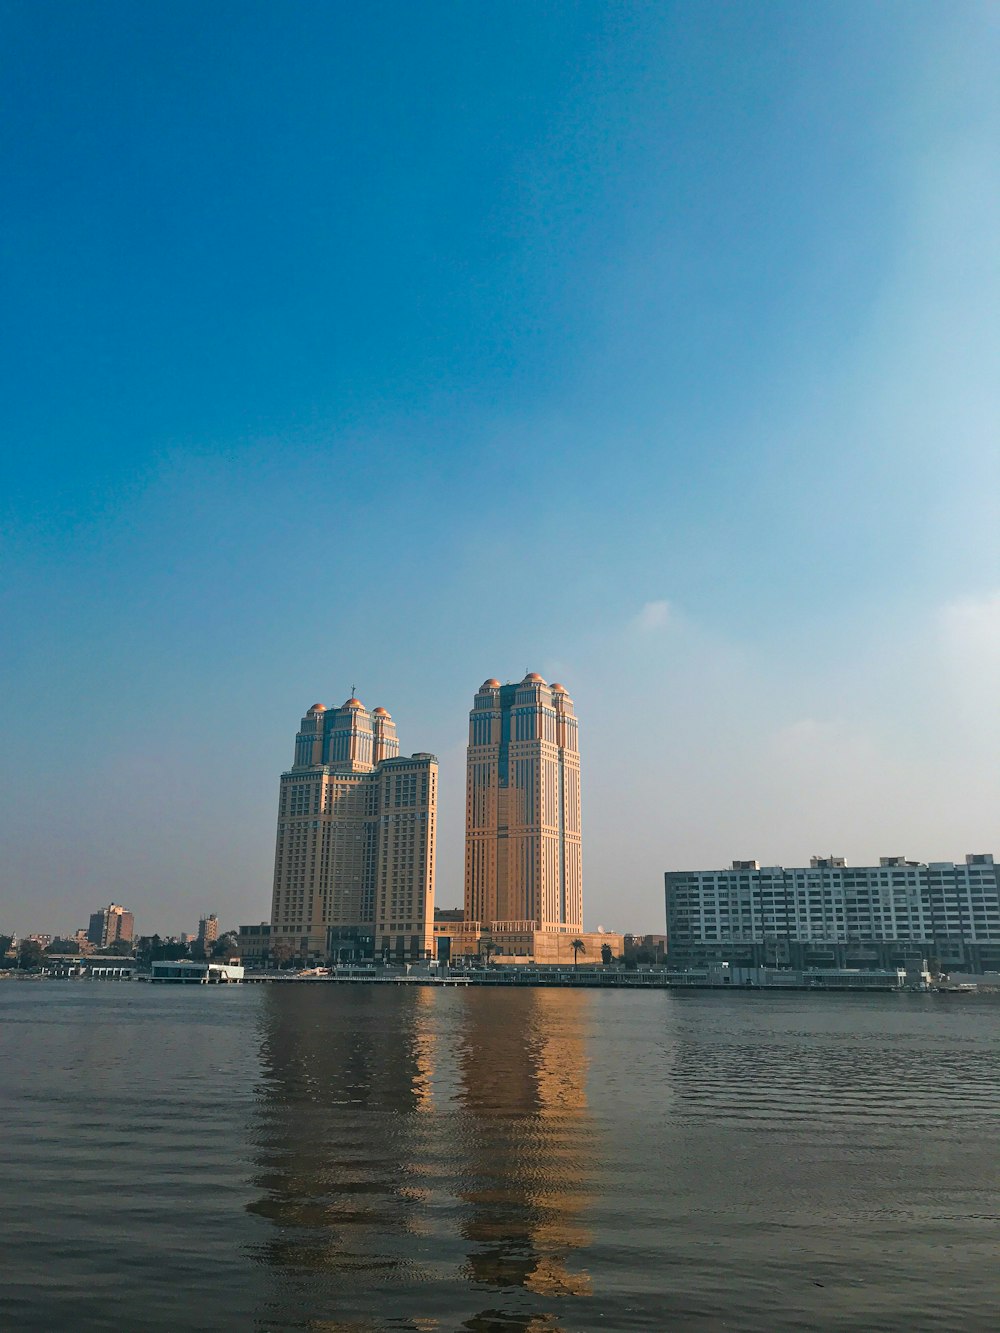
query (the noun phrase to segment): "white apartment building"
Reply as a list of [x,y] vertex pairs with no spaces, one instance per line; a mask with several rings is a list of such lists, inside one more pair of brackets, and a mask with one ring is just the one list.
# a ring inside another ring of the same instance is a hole
[[944,862],[920,863],[895,856],[881,858],[878,866],[850,867],[839,857],[813,857],[808,867],[761,866],[757,861],[734,861],[730,869],[715,871],[669,871],[665,873],[668,958],[672,966],[697,966],[717,961],[753,966],[781,965],[891,966],[918,955],[939,960],[943,966],[978,971],[1000,965],[1000,871],[991,854],[967,855],[964,863]]

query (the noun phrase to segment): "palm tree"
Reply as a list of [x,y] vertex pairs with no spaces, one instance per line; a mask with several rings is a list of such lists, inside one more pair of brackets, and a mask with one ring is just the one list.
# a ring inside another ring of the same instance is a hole
[[579,953],[586,953],[586,947],[584,941],[578,938],[572,941],[570,946],[573,951],[574,957],[574,967],[576,967]]
[[485,939],[480,941],[480,956],[484,958],[488,967],[491,958],[497,951],[497,946],[496,942],[490,939]]

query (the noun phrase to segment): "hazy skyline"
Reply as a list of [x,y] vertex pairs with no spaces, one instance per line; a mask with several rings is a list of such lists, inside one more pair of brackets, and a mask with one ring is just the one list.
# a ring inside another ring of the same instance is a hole
[[208,910],[227,928],[269,916],[278,782],[304,709],[358,697],[393,713],[403,750],[440,757],[438,905],[461,904],[466,716],[479,682],[537,671],[568,686],[580,720],[585,926],[662,931],[664,870],[727,865],[733,857],[799,865],[813,853],[945,859],[1000,849],[1000,538],[995,509],[1000,479],[1000,25],[994,5],[890,3],[432,5],[31,5],[1,3],[4,111],[2,466],[4,740],[0,930],[72,929],[112,899],[134,910],[139,931],[191,930]]

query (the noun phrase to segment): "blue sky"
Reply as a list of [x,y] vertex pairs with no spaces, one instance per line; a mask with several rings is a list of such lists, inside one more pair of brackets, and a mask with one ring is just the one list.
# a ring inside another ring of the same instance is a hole
[[394,712],[405,750],[434,750],[443,761],[438,903],[460,901],[465,719],[479,681],[537,669],[569,686],[582,721],[587,925],[662,930],[662,871],[750,857],[789,864],[831,849],[858,863],[887,852],[940,860],[1000,848],[998,764],[1000,311],[1000,23],[991,4],[99,4],[1,5],[4,200],[0,214],[4,741],[0,929],[72,929],[111,897],[135,908],[141,929],[192,930],[202,909],[232,924],[268,914],[276,789],[303,708],[359,695]]

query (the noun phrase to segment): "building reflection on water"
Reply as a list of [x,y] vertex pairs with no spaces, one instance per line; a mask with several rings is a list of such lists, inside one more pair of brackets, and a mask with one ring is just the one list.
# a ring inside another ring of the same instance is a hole
[[279,1231],[267,1240],[262,1259],[289,1272],[318,1270],[392,1271],[403,1259],[377,1240],[411,1229],[411,1212],[421,1196],[413,1177],[414,1137],[407,1123],[410,1115],[430,1105],[433,1035],[426,1020],[430,997],[415,987],[390,1019],[373,988],[352,988],[350,996],[334,995],[325,987],[269,986],[262,1017],[259,1134],[255,1147],[256,1183],[264,1192],[250,1210],[275,1223]]
[[470,992],[461,1039],[461,1101],[472,1121],[461,1173],[468,1182],[460,1196],[470,1205],[461,1231],[474,1245],[466,1266],[471,1280],[499,1288],[518,1286],[546,1296],[587,1295],[591,1291],[588,1274],[569,1265],[570,1257],[591,1239],[582,1218],[589,1201],[594,1144],[586,1112],[587,1049],[585,1019],[591,997],[582,990],[527,990],[503,995],[502,1016],[492,991]]
[[422,987],[269,986],[261,1008],[261,1072],[252,1156],[256,1197],[248,1209],[269,1224],[252,1254],[270,1275],[271,1291],[259,1324],[332,1329],[558,1329],[568,1307],[590,1294],[591,1282],[578,1253],[591,1242],[585,1216],[593,1197],[596,1135],[586,1102],[590,994],[585,991],[434,990]]

